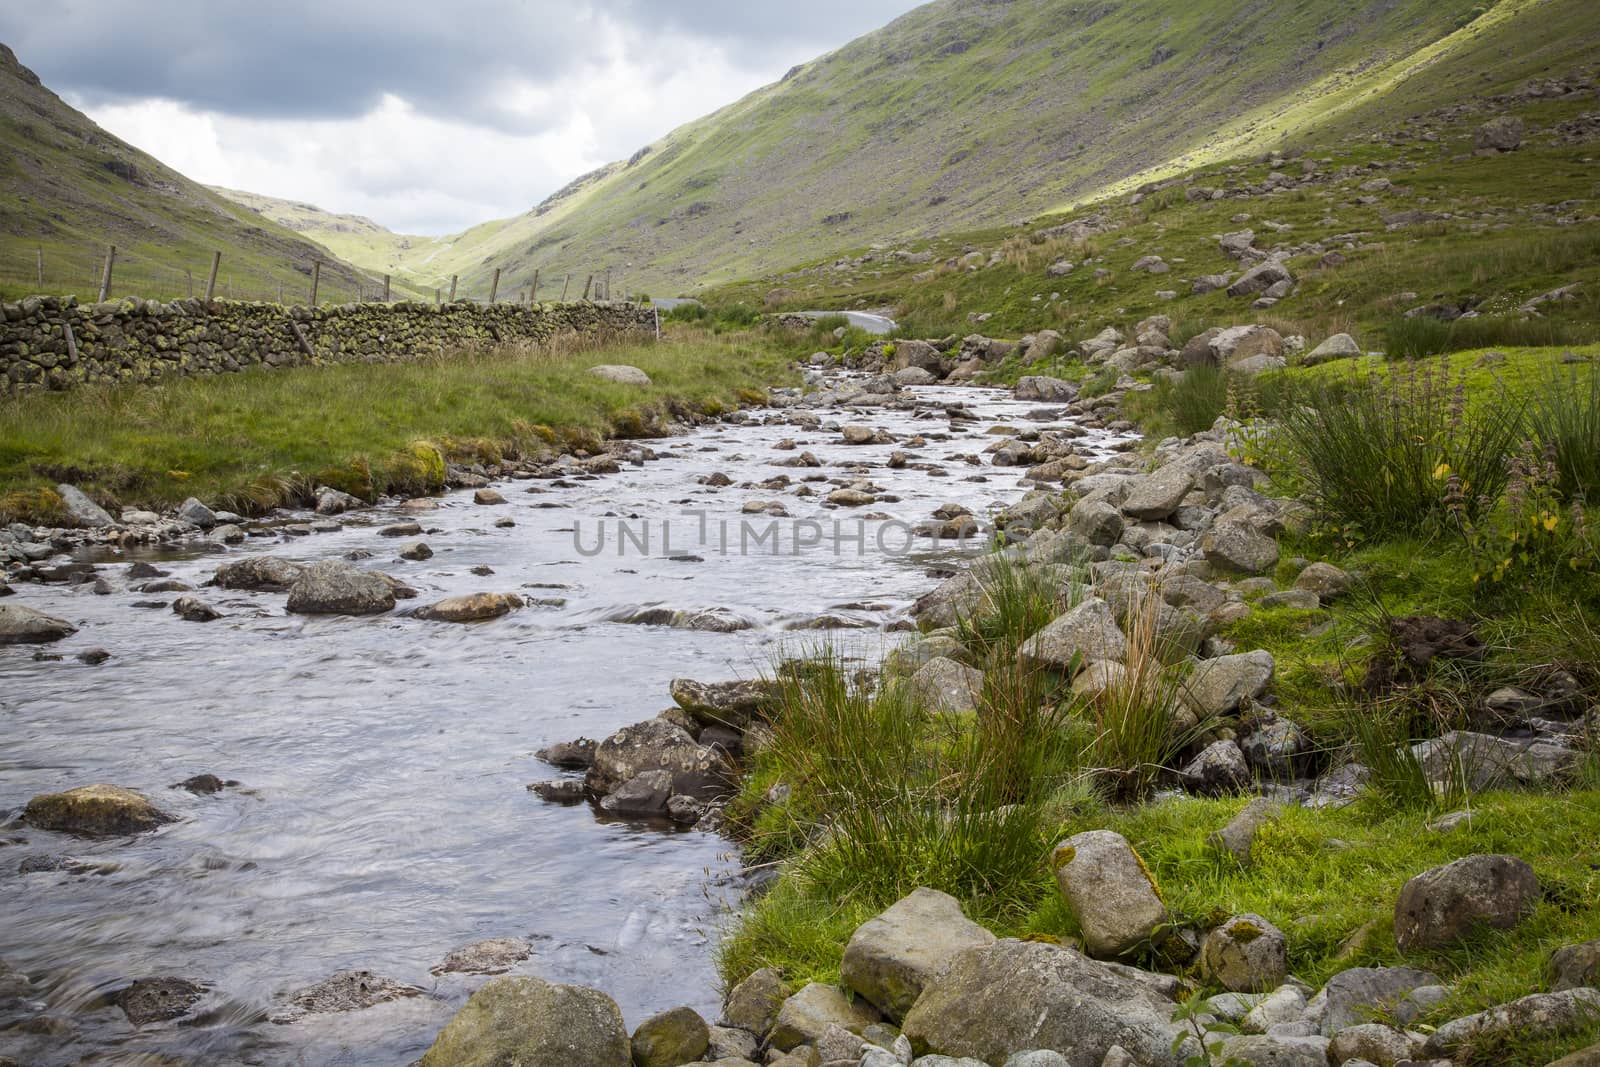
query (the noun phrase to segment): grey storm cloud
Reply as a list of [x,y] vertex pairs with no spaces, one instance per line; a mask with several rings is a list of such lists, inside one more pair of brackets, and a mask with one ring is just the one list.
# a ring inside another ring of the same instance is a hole
[[[813,0],[805,5],[714,0],[663,3],[659,0],[442,0],[276,0],[60,0],[45,17],[18,4],[0,4],[0,37],[51,86],[97,104],[161,97],[199,109],[252,118],[345,118],[364,114],[390,93],[428,114],[521,132],[535,132],[559,117],[515,115],[496,106],[495,93],[512,81],[571,92],[564,80],[602,58],[603,40],[612,30],[624,34],[633,60],[664,72],[694,64],[697,46],[717,46],[734,65],[760,71],[780,57],[818,54],[887,22],[915,5],[915,0]],[[602,84],[579,91],[605,92]]]

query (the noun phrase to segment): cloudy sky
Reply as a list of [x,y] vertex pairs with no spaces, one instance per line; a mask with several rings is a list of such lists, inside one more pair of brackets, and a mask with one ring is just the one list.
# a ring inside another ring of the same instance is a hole
[[399,232],[437,234],[524,211],[569,180],[782,76],[788,68],[831,50],[917,6],[920,0],[810,0],[804,5],[768,0],[236,0],[54,0],[46,14],[21,3],[0,5],[0,38],[55,91],[106,128],[198,181],[311,202],[330,210],[364,214]]

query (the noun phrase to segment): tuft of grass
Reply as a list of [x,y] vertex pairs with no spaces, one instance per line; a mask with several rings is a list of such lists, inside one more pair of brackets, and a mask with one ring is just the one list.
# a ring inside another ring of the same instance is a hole
[[1536,440],[1552,453],[1560,479],[1559,490],[1566,499],[1600,502],[1600,370],[1590,364],[1572,368],[1564,374],[1553,367],[1535,389],[1528,410],[1529,427]]
[[1374,539],[1423,532],[1445,525],[1453,509],[1471,520],[1490,510],[1502,495],[1508,476],[1504,460],[1519,439],[1522,405],[1501,391],[1481,399],[1468,417],[1465,379],[1443,361],[1436,364],[1409,364],[1388,379],[1373,376],[1338,388],[1319,382],[1309,387],[1283,415],[1281,424],[1289,469],[1303,480],[1307,496],[1324,516],[1344,528]]
[[976,608],[958,617],[955,636],[973,654],[975,662],[984,667],[1010,663],[1026,640],[1077,602],[1086,583],[1081,572],[1062,582],[1057,569],[1034,567],[1003,553],[994,553],[975,564],[973,571],[982,592]]
[[1454,352],[1491,347],[1541,347],[1588,343],[1594,339],[1594,330],[1555,320],[1497,316],[1486,316],[1445,321],[1425,315],[1412,318],[1395,317],[1384,328],[1388,358],[1401,360],[1420,359]]

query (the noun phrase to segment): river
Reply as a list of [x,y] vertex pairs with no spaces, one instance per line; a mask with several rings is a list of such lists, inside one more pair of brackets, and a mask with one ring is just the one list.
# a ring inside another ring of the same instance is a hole
[[[897,638],[882,629],[933,583],[928,569],[951,562],[950,549],[899,554],[904,529],[868,520],[862,547],[852,524],[869,511],[916,523],[950,500],[981,514],[1020,498],[1019,471],[966,462],[994,440],[991,425],[1048,428],[1006,393],[963,386],[911,390],[917,410],[816,411],[824,420],[881,427],[903,443],[846,447],[836,428],[804,429],[778,409],[649,445],[665,457],[602,478],[499,483],[508,504],[482,507],[458,491],[421,516],[433,559],[403,563],[376,528],[401,516],[393,507],[346,515],[339,531],[292,539],[275,533],[226,550],[207,545],[105,559],[112,593],[22,584],[13,600],[72,620],[80,631],[36,661],[34,648],[0,648],[0,811],[17,814],[31,795],[102,781],[141,790],[181,821],[135,840],[85,841],[11,825],[0,840],[0,960],[31,977],[44,1011],[21,1029],[0,1029],[0,1054],[51,1067],[85,1061],[218,1064],[407,1064],[423,1050],[482,979],[428,973],[451,950],[484,937],[526,937],[535,951],[516,971],[601,988],[619,1001],[630,1028],[655,1011],[686,1002],[713,1018],[718,1006],[714,943],[742,888],[732,843],[718,836],[599,818],[591,807],[544,804],[524,785],[558,775],[533,755],[549,742],[605,734],[665,709],[672,677],[714,680],[755,673],[783,649],[819,638],[786,626],[826,613],[865,623],[842,638],[873,656]],[[266,552],[308,561],[355,551],[421,590],[420,601],[481,590],[512,591],[543,601],[494,622],[461,627],[392,615],[364,619],[287,616],[283,594],[199,590],[226,617],[201,625],[134,602],[173,598],[135,593],[126,566],[141,558],[198,587],[221,559]],[[354,1012],[273,1024],[291,992],[351,967],[420,986],[430,994]],[[197,1017],[135,1029],[107,998],[135,977],[179,975],[209,987]],[[872,464],[866,476],[899,500],[846,511],[782,490],[739,487],[780,475],[841,477],[841,462]],[[754,625],[733,634],[606,622],[618,612],[650,605],[731,611]],[[794,553],[794,524],[740,513],[750,499],[781,501],[795,519],[820,518],[821,542]],[[743,521],[775,522],[782,550],[738,544]],[[205,771],[240,784],[210,797],[168,787]],[[773,448],[787,437],[822,460],[821,470],[773,466],[800,453]],[[64,854],[89,869],[19,873],[26,861]],[[964,401],[980,417],[953,423],[940,407]],[[91,667],[72,655],[98,645],[113,656]],[[720,470],[736,484],[716,491],[696,480]],[[912,453],[905,470],[882,466],[895,448]],[[1079,448],[1103,451],[1115,439],[1092,433]],[[649,555],[636,548],[646,522],[653,532]]]

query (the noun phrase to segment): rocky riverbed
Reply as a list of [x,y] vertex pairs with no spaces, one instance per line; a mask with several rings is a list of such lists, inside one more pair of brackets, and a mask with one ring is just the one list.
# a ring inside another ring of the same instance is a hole
[[[488,971],[603,987],[630,1023],[683,1003],[714,1015],[719,1000],[710,955],[725,904],[743,889],[730,843],[712,833],[673,833],[670,819],[544,803],[524,787],[556,773],[534,753],[559,740],[608,734],[668,706],[671,679],[752,676],[783,649],[841,630],[871,658],[896,642],[914,600],[979,544],[992,513],[1020,499],[1022,467],[1039,452],[1105,457],[1130,435],[1083,429],[1060,405],[969,387],[906,388],[884,376],[816,379],[811,392],[691,433],[531,469],[454,471],[461,489],[441,498],[346,511],[347,500],[250,524],[194,506],[175,516],[118,516],[132,526],[97,533],[13,528],[5,538],[11,591],[0,627],[19,642],[0,649],[0,763],[6,770],[0,804],[17,817],[0,838],[0,958],[8,969],[0,1054],[43,1065],[148,1053],[192,1063],[400,1063],[420,1054]],[[100,783],[136,791],[160,817],[155,825],[73,823],[99,796],[25,810],[33,798]]]

